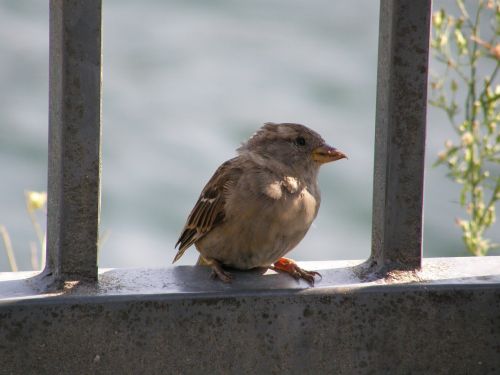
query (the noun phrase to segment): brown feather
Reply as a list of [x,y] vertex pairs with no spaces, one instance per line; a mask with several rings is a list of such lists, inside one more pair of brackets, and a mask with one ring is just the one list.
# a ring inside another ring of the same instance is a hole
[[235,166],[237,158],[233,158],[220,166],[206,185],[190,214],[175,247],[180,247],[172,263],[177,261],[184,253],[187,249],[224,220],[224,207],[226,198],[230,191],[230,188],[241,174],[241,170]]

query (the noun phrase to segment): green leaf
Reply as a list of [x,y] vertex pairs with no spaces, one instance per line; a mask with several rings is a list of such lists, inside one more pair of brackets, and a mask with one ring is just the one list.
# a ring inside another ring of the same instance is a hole
[[464,186],[461,191],[460,194],[460,201],[459,201],[461,206],[464,207],[466,203],[466,195],[468,190],[466,186]]

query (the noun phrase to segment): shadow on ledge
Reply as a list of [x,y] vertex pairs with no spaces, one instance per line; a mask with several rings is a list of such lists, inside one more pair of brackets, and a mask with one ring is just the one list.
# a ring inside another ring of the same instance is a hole
[[138,268],[100,269],[98,283],[87,283],[75,281],[67,281],[60,290],[47,291],[38,272],[0,273],[0,302],[23,300],[44,299],[48,297],[77,296],[121,296],[158,295],[170,296],[192,294],[205,294],[244,295],[254,292],[261,294],[271,294],[286,291],[293,293],[319,293],[336,290],[342,293],[363,289],[405,287],[428,288],[432,285],[441,287],[445,286],[455,288],[459,286],[500,285],[500,257],[487,257],[477,258],[466,257],[462,258],[438,258],[424,259],[423,269],[419,271],[388,273],[385,278],[376,277],[366,278],[366,261],[335,261],[299,262],[300,266],[306,269],[320,272],[323,277],[317,279],[314,288],[303,280],[297,281],[289,275],[268,270],[239,271],[232,270],[234,278],[232,283],[226,284],[210,277],[211,269],[203,266],[173,266],[162,268]]

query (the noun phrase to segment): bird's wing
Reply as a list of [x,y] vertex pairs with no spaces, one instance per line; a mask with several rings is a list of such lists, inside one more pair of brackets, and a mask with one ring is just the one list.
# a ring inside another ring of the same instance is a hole
[[201,238],[212,229],[223,221],[226,213],[224,209],[226,198],[242,172],[237,165],[237,158],[233,158],[220,166],[216,171],[203,190],[198,200],[190,214],[175,247],[179,246],[179,250],[174,258],[173,263],[179,259],[189,247]]

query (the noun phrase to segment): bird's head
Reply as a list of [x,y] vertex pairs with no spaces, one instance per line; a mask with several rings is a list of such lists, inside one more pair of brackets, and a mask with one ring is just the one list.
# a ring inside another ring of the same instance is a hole
[[316,170],[323,164],[341,159],[347,157],[344,153],[328,145],[319,134],[303,125],[291,123],[266,123],[246,142],[238,149],[239,154],[248,153],[263,163],[280,164],[287,168],[300,172],[303,170]]

